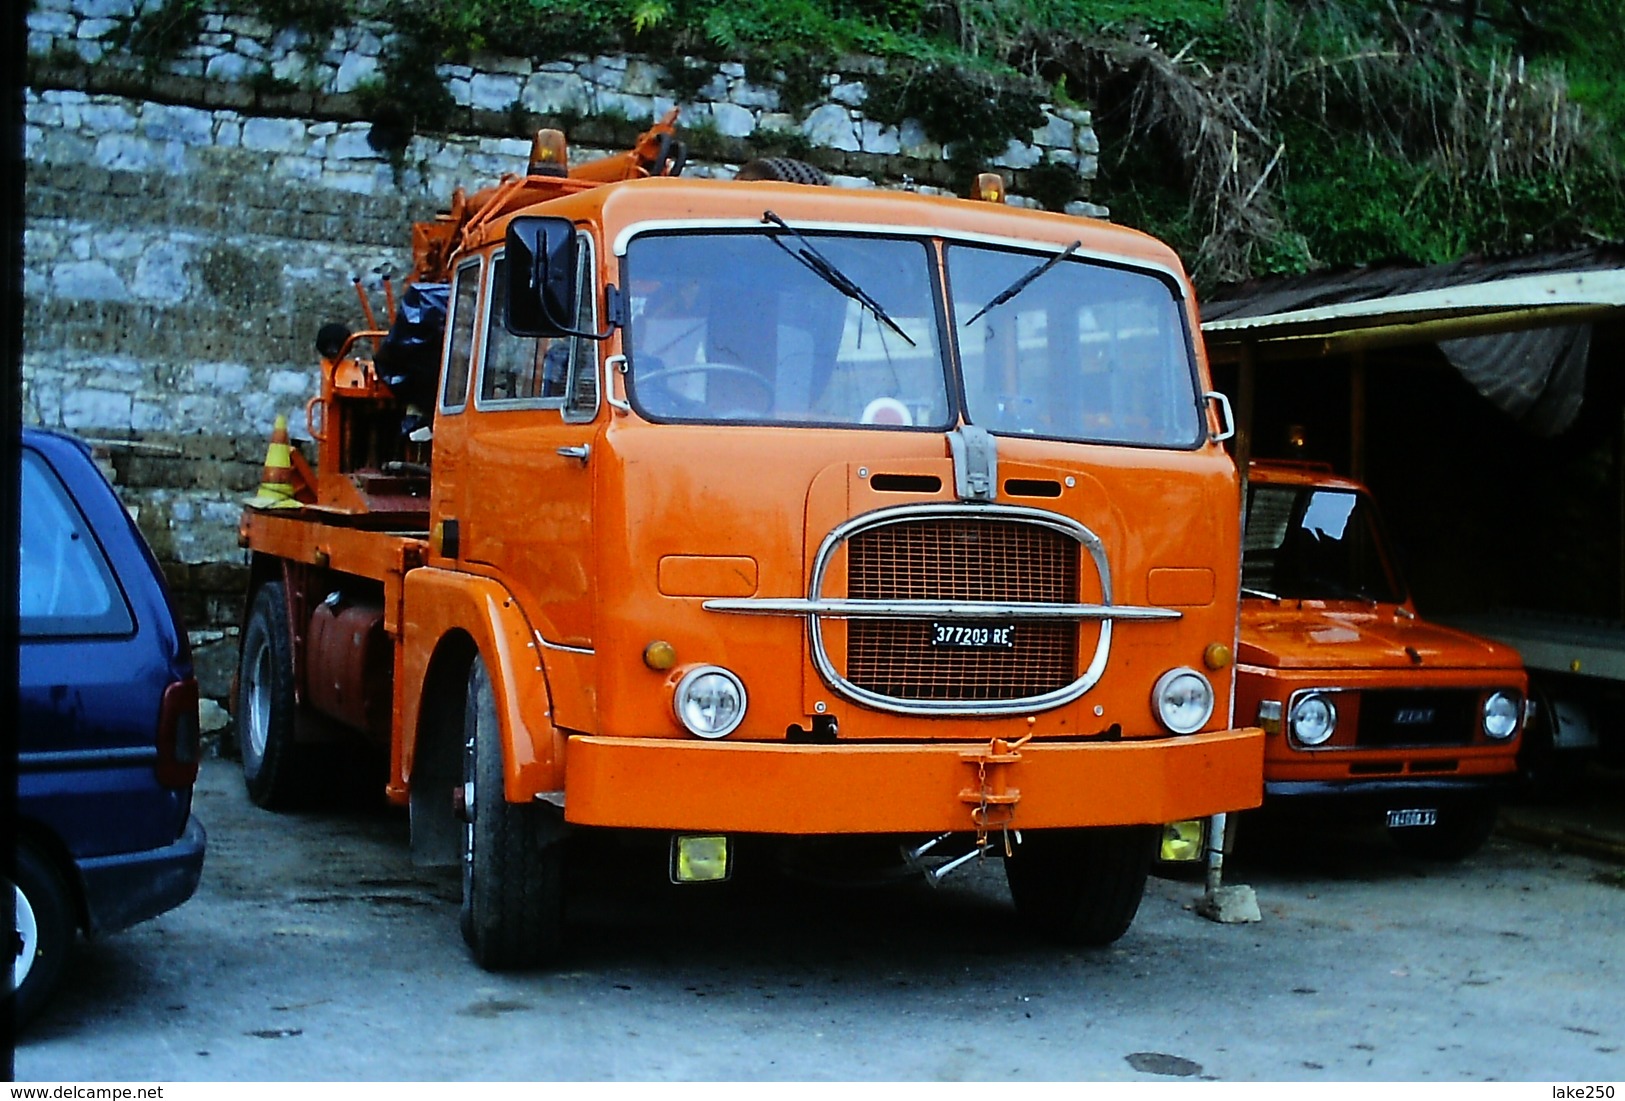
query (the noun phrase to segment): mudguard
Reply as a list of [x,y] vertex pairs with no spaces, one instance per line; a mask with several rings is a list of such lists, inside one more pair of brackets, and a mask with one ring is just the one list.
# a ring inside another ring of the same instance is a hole
[[430,663],[443,641],[458,631],[470,637],[489,668],[504,737],[505,789],[509,802],[530,802],[540,792],[561,791],[564,786],[564,737],[553,723],[552,698],[538,638],[510,591],[492,579],[428,567],[412,570],[405,579],[399,710],[399,757],[392,767],[391,796],[404,799],[413,765]]

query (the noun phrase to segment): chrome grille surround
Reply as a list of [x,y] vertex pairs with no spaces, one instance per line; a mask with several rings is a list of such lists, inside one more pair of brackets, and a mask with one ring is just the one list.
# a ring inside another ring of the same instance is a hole
[[[884,509],[854,517],[833,529],[821,543],[812,567],[806,599],[743,598],[706,600],[706,610],[744,614],[799,615],[807,617],[809,648],[818,673],[834,690],[855,702],[881,710],[910,715],[1002,715],[1054,708],[1080,697],[1099,681],[1107,665],[1114,619],[1161,620],[1180,618],[1177,610],[1112,603],[1110,570],[1100,538],[1079,521],[1042,510],[1012,505],[970,505],[943,502]],[[894,600],[826,598],[822,591],[834,554],[856,535],[878,528],[911,521],[930,520],[996,520],[1033,525],[1063,534],[1085,548],[1099,578],[1101,604],[1076,603],[906,599]],[[836,669],[825,646],[820,627],[821,618],[908,620],[954,619],[1064,622],[1102,621],[1093,656],[1076,680],[1050,692],[1010,699],[913,699],[878,693],[854,683]]]

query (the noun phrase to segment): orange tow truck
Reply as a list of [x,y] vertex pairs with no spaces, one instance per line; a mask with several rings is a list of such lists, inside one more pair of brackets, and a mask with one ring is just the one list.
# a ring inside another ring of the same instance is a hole
[[1369,817],[1382,821],[1400,849],[1433,859],[1459,859],[1477,850],[1492,830],[1499,796],[1515,779],[1527,684],[1519,654],[1510,647],[1420,619],[1386,543],[1376,506],[1362,485],[1317,462],[1255,461],[1250,465],[1243,559],[1237,714],[1254,717],[1265,732],[1265,810],[1288,818]]
[[415,265],[389,327],[321,329],[322,389],[306,410],[318,462],[288,447],[241,521],[252,567],[235,704],[247,790],[267,807],[293,801],[345,738],[388,747],[387,797],[408,809],[415,858],[463,868],[462,930],[478,963],[490,969],[538,965],[567,947],[563,867],[582,830],[633,830],[664,838],[659,874],[683,883],[718,882],[759,845],[885,837],[934,878],[976,858],[1002,859],[1016,908],[1035,930],[1071,943],[1107,944],[1131,925],[1163,823],[1257,806],[1262,796],[1262,731],[1232,724],[1240,504],[1227,403],[1211,391],[1191,287],[1174,253],[1151,237],[1109,224],[978,201],[813,186],[809,166],[768,159],[731,181],[679,179],[683,151],[666,119],[626,153],[571,167],[562,134],[539,132],[529,167],[413,228]]

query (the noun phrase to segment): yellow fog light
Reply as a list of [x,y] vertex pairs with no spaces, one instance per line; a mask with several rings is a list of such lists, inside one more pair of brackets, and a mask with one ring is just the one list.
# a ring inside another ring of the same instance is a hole
[[1227,644],[1215,642],[1207,646],[1204,652],[1204,664],[1210,669],[1216,671],[1226,668],[1230,665],[1233,657],[1231,649]]
[[676,661],[676,654],[674,646],[669,642],[662,640],[654,640],[647,644],[643,652],[643,659],[646,665],[653,670],[662,671],[671,669]]
[[1202,857],[1205,822],[1199,819],[1182,821],[1166,824],[1163,828],[1159,857],[1159,861],[1174,863],[1198,861]]
[[678,835],[673,837],[670,875],[673,883],[721,882],[727,880],[731,872],[731,843],[725,835]]
[[1257,718],[1257,724],[1269,734],[1280,734],[1282,727],[1282,703],[1278,700],[1261,700],[1258,705]]

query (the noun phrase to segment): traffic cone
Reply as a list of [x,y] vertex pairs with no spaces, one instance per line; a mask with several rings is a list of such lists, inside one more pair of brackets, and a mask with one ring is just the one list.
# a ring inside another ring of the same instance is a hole
[[295,499],[295,479],[286,416],[277,415],[263,469],[262,480],[257,495],[246,503],[251,507],[268,509],[300,507],[300,502]]

